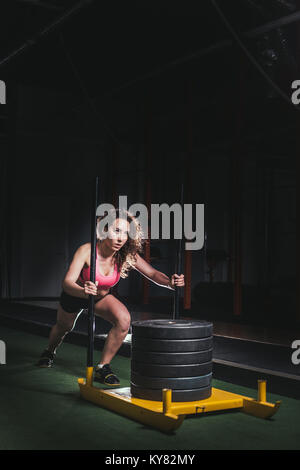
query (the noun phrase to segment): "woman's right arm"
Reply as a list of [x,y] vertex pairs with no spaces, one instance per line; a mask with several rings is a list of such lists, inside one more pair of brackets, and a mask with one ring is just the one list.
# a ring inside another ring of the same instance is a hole
[[85,263],[89,255],[90,251],[89,244],[84,244],[77,249],[73,257],[73,259],[62,283],[62,287],[65,292],[70,295],[81,298],[89,298],[84,287],[79,286],[76,282]]

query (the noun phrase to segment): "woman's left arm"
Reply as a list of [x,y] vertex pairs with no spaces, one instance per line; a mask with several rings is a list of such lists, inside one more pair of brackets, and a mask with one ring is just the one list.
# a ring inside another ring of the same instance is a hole
[[184,286],[184,275],[173,274],[170,279],[166,274],[159,271],[154,268],[139,255],[137,253],[136,258],[137,260],[134,266],[134,268],[147,278],[156,284],[160,286],[174,290],[175,285],[176,286],[180,287]]

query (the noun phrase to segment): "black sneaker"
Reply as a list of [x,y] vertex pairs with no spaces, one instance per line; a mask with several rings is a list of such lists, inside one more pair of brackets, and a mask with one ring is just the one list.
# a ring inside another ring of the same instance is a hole
[[55,354],[47,350],[44,350],[40,357],[40,358],[36,365],[39,367],[45,368],[49,368],[53,366],[53,362],[54,360]]
[[111,386],[119,386],[120,382],[118,378],[112,371],[109,364],[105,364],[102,368],[97,367],[95,371],[94,379],[106,385]]

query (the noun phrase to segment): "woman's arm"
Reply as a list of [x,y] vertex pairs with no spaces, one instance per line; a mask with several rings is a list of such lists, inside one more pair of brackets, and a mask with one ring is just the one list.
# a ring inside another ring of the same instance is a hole
[[183,280],[184,276],[182,274],[181,276],[174,274],[171,279],[165,274],[159,271],[154,268],[139,255],[137,254],[136,258],[137,260],[134,268],[147,278],[156,284],[160,286],[174,290],[174,284],[181,286],[185,285]]
[[73,259],[62,283],[62,287],[65,292],[70,295],[77,297],[83,298],[87,298],[84,287],[79,286],[76,282],[85,263],[89,255],[90,251],[90,244],[84,244],[77,249],[73,257]]

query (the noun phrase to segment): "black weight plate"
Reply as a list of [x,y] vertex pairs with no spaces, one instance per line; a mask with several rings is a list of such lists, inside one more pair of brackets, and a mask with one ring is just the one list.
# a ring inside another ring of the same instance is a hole
[[[179,402],[196,401],[206,399],[211,396],[211,386],[208,386],[197,389],[185,390],[172,390],[172,402]],[[157,390],[146,388],[139,387],[132,383],[131,384],[131,393],[132,397],[155,401],[162,401],[162,390]]]
[[154,377],[174,378],[181,377],[192,377],[204,375],[208,374],[212,372],[212,361],[201,364],[183,365],[168,365],[146,364],[142,362],[131,361],[131,371],[145,376]]
[[178,390],[183,389],[195,389],[211,385],[212,373],[205,375],[197,377],[171,378],[163,378],[147,377],[137,373],[131,372],[131,380],[136,386],[141,387],[160,390],[164,388],[174,389]]
[[143,350],[149,351],[166,352],[188,352],[205,350],[213,348],[213,336],[207,337],[208,338],[192,339],[167,340],[161,339],[145,338],[137,336],[132,336],[132,348],[137,348]]
[[163,365],[167,364],[172,365],[179,364],[183,365],[200,364],[205,363],[212,360],[212,349],[206,351],[173,353],[167,352],[151,352],[140,350],[133,348],[131,354],[132,360],[137,360],[146,364],[158,364]]
[[133,337],[137,336],[141,337],[159,339],[192,339],[212,336],[212,331],[213,327],[212,323],[206,321],[170,320],[147,320],[145,321],[137,321],[132,323],[132,333]]

